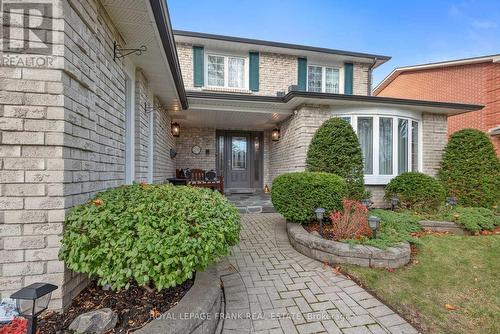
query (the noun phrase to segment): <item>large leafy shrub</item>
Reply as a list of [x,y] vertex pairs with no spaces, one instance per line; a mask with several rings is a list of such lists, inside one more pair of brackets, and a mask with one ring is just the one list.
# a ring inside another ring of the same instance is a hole
[[72,271],[98,276],[100,285],[109,284],[115,289],[128,288],[130,281],[134,280],[140,285],[153,285],[158,289],[175,286],[192,277],[194,271],[203,269],[220,257],[227,254],[229,246],[236,244],[239,240],[240,218],[236,209],[220,193],[205,189],[186,187],[176,187],[169,185],[141,185],[121,186],[100,193],[91,201],[73,208],[66,219],[60,257]]
[[392,179],[386,187],[385,190],[385,197],[388,201],[393,197],[397,197],[399,200],[399,204],[402,208],[414,210],[418,212],[422,212],[435,210],[444,202],[445,196],[445,192],[443,186],[437,180],[430,176],[417,172],[406,172]]
[[342,207],[342,199],[347,196],[347,186],[345,180],[334,174],[318,172],[297,172],[279,175],[272,183],[272,202],[275,209],[285,217],[288,221],[303,223],[308,222],[315,217],[314,209],[321,207],[326,209],[325,216],[334,210],[340,210]]
[[342,177],[347,181],[350,198],[360,200],[364,198],[367,194],[364,188],[364,182],[362,153],[358,138],[351,126],[348,122],[340,118],[335,117],[324,122],[317,130],[310,144],[307,154],[307,158],[306,162],[308,171],[333,173]]
[[452,196],[458,198],[458,203],[464,206],[473,206],[490,207],[496,204],[500,201],[500,161],[496,155],[492,144],[487,135],[479,130],[471,129],[465,129],[454,133],[450,138],[444,152],[438,177],[445,187],[448,196]]

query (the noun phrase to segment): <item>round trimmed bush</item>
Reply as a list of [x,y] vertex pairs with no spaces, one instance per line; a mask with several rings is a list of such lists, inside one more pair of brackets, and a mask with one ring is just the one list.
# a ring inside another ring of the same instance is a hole
[[448,196],[452,196],[457,198],[460,205],[469,206],[491,207],[500,201],[500,162],[496,154],[491,142],[486,134],[476,129],[465,129],[454,133],[450,138],[444,152],[438,177],[445,187]]
[[307,155],[307,170],[314,172],[325,172],[335,174],[345,179],[348,185],[349,192],[348,196],[353,199],[360,200],[366,197],[367,193],[364,188],[364,181],[362,153],[358,138],[351,125],[346,121],[338,117],[334,117],[324,122],[317,130],[310,144]]
[[325,218],[332,211],[342,210],[342,201],[347,195],[347,186],[345,180],[337,175],[321,172],[294,172],[280,175],[273,181],[271,195],[274,208],[288,220],[293,222],[304,223],[311,221],[315,216],[315,209],[321,207],[326,209]]
[[237,209],[220,194],[212,190],[189,187],[175,187],[171,185],[150,185],[140,184],[120,187],[101,192],[90,202],[74,207],[66,218],[60,257],[70,269],[76,272],[97,276],[101,285],[109,284],[115,289],[128,288],[131,281],[135,281],[140,285],[153,285],[159,290],[177,285],[192,277],[193,271],[202,270],[219,258],[227,254],[229,246],[235,245],[239,241],[240,219]]
[[442,205],[445,199],[445,192],[441,183],[432,177],[418,172],[406,172],[392,179],[386,187],[385,190],[385,196],[386,200],[390,200],[393,196],[399,198],[399,204],[402,208],[414,210],[418,212],[423,212],[435,210],[441,205]]

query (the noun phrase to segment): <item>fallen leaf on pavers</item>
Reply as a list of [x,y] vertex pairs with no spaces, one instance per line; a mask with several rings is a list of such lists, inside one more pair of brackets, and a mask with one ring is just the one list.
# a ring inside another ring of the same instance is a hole
[[222,280],[220,283],[221,290],[222,289],[224,288],[224,284]]
[[227,269],[229,272],[235,272],[236,270],[234,266],[230,264]]
[[155,308],[154,308],[150,310],[150,317],[152,318],[156,318],[160,316],[160,312]]
[[332,267],[332,271],[337,275],[341,275],[341,267],[339,266],[335,266],[337,267]]
[[446,304],[444,305],[445,309],[450,310],[457,310],[460,308],[457,306],[449,304]]

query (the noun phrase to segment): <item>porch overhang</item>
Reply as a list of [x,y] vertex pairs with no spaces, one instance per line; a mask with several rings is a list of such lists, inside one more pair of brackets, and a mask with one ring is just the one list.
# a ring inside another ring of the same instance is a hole
[[[118,41],[121,48],[138,48],[144,45],[148,50],[140,55],[132,54],[127,56],[145,75],[153,92],[164,106],[172,110],[186,109],[188,105],[178,59],[167,6],[165,0],[102,0],[102,6],[116,28],[115,33],[121,37]],[[110,45],[115,41],[109,40]],[[122,61],[117,58],[117,62]]]
[[185,111],[179,111],[171,113],[173,119],[178,120],[188,126],[203,126],[230,129],[257,129],[262,130],[269,129],[290,116],[294,111],[305,105],[318,105],[341,109],[350,108],[366,108],[383,109],[396,108],[411,111],[441,114],[450,116],[470,111],[480,110],[484,106],[478,105],[392,98],[367,96],[318,93],[310,92],[292,91],[282,97],[274,96],[262,96],[258,95],[195,91],[188,91],[187,94],[190,107]]

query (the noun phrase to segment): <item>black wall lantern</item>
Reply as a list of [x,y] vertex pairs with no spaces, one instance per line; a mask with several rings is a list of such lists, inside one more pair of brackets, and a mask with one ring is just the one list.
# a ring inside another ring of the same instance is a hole
[[172,124],[171,122],[171,133],[173,136],[174,137],[179,137],[180,135],[180,126],[177,122],[173,122]]
[[276,128],[275,127],[272,131],[271,135],[272,141],[279,141],[280,137],[280,129]]
[[28,320],[28,325],[27,334],[36,334],[36,328],[37,316],[47,309],[53,291],[57,289],[57,286],[46,283],[34,283],[26,287],[25,287],[11,295],[11,298],[16,300],[16,307],[19,314]]

